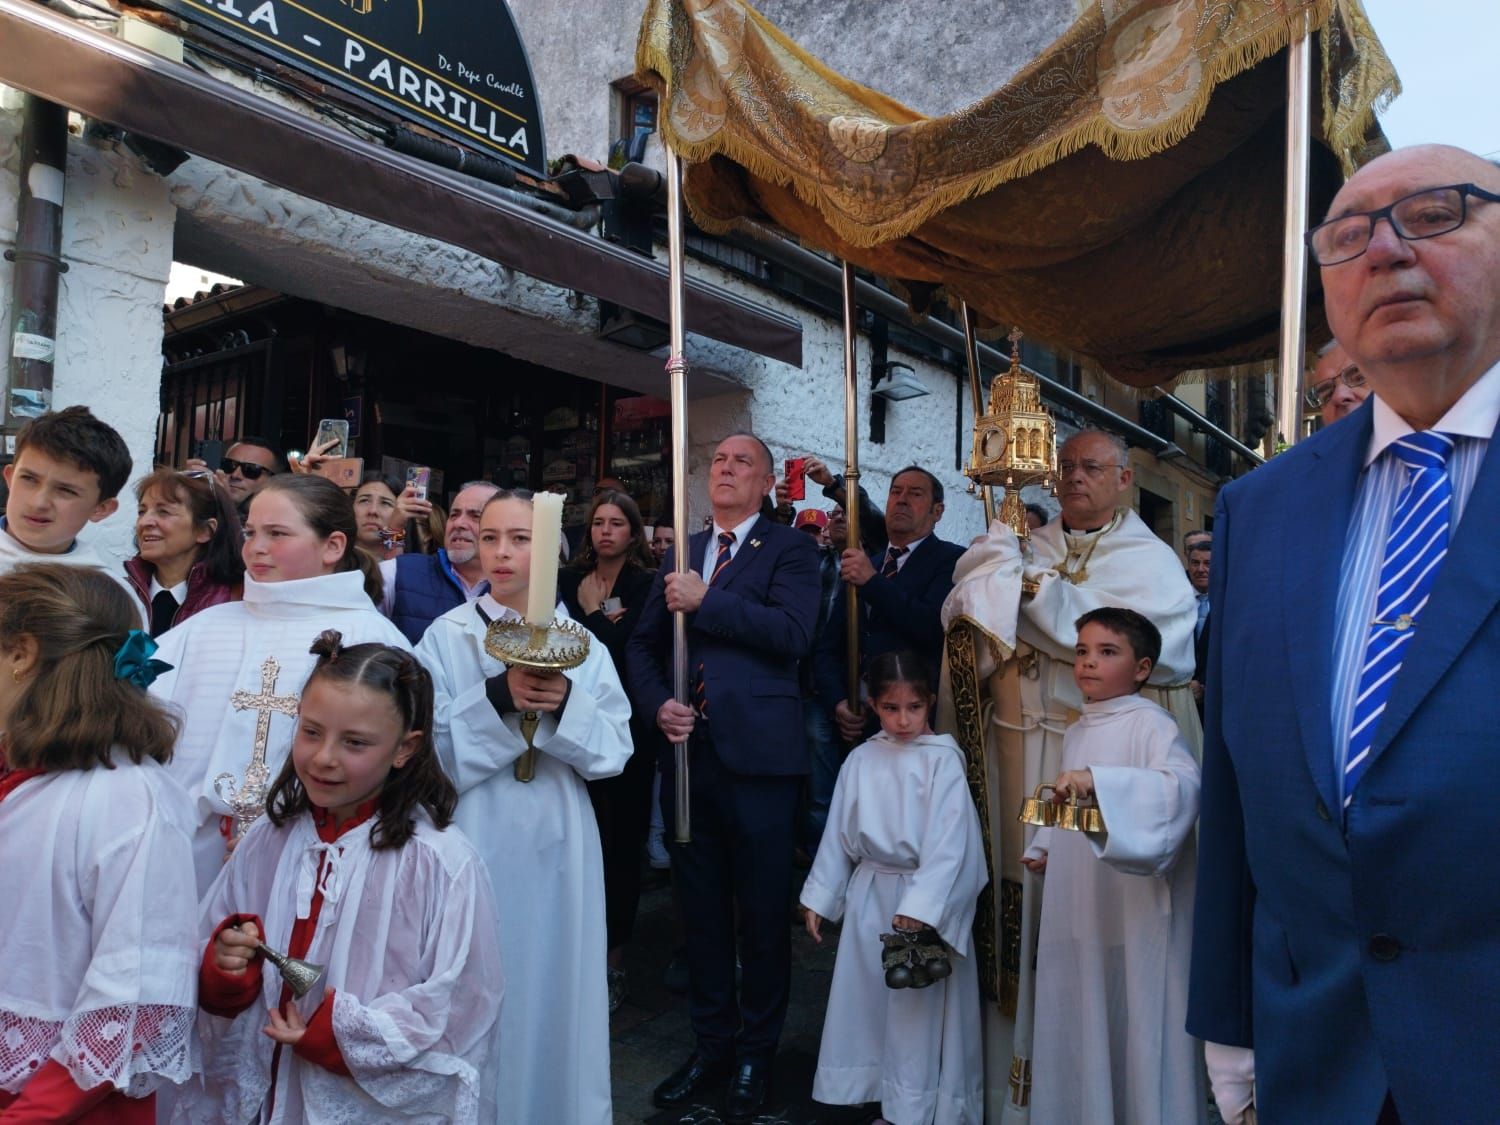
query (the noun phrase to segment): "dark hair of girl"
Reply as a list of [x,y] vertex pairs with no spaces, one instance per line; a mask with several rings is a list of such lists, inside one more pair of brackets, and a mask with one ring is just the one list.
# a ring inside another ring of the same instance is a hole
[[487,499],[481,510],[486,509],[493,503],[508,500],[516,500],[530,503],[535,495],[531,489],[519,488],[499,488]]
[[[309,650],[319,657],[303,691],[317,680],[361,686],[389,699],[402,719],[401,738],[413,731],[421,731],[418,748],[402,767],[393,767],[380,793],[375,822],[371,830],[372,849],[400,848],[410,839],[416,826],[412,815],[418,806],[424,808],[439,831],[451,824],[458,797],[454,785],[443,772],[432,740],[433,687],[430,675],[415,657],[401,649],[372,642],[344,647],[338,630],[327,630],[320,634]],[[311,807],[289,755],[267,798],[267,815],[278,828]]]
[[916,653],[912,651],[882,653],[870,662],[864,677],[870,700],[876,700],[890,688],[899,684],[909,685],[918,695],[931,696],[935,694],[935,686],[931,672],[926,662]]
[[15,648],[20,638],[30,638],[38,650],[31,675],[22,680],[3,739],[5,763],[13,769],[87,770],[96,766],[112,767],[112,749],[119,746],[136,765],[148,758],[164,763],[170,760],[177,733],[176,720],[139,685],[116,676],[115,658],[131,631],[140,627],[140,609],[123,587],[99,570],[56,564],[26,564],[0,578],[0,649]]
[[654,571],[658,565],[647,544],[644,521],[634,500],[624,492],[606,489],[596,493],[589,509],[580,546],[569,566],[587,573],[594,571],[599,561],[592,540],[592,526],[598,509],[605,505],[612,505],[618,508],[629,524],[631,537],[625,556],[626,564]]
[[255,498],[278,492],[287,494],[308,526],[321,538],[327,540],[336,530],[345,536],[344,553],[335,565],[334,572],[340,573],[359,569],[363,574],[365,591],[377,607],[382,601],[384,586],[377,559],[357,545],[357,526],[351,498],[332,481],[317,475],[287,473],[273,476],[252,498],[250,511],[253,515]]
[[195,529],[201,530],[212,525],[212,537],[199,548],[195,562],[203,562],[208,579],[218,584],[232,586],[242,583],[245,568],[242,556],[243,535],[237,509],[230,495],[209,472],[182,472],[168,468],[159,468],[137,482],[135,488],[137,499],[144,503],[148,494],[155,493],[168,502],[181,504],[188,512]]

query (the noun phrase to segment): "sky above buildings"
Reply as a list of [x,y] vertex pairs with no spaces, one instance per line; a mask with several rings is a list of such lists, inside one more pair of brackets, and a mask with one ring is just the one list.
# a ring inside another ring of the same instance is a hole
[[1500,160],[1500,116],[1493,110],[1493,64],[1500,43],[1500,3],[1495,0],[1364,0],[1365,9],[1402,81],[1404,92],[1380,118],[1383,126],[1394,147],[1430,141],[1452,144]]

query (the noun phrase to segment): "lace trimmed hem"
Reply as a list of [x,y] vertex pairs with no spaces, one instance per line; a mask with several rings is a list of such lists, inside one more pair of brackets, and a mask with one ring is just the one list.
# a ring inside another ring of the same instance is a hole
[[181,1084],[192,1072],[196,1012],[190,1008],[162,1005],[122,1005],[73,1014],[64,1022],[39,1019],[0,1009],[0,1089],[16,1094],[50,1058],[64,1066],[76,1085],[86,1090],[107,1082],[132,1097],[143,1097],[167,1082]]

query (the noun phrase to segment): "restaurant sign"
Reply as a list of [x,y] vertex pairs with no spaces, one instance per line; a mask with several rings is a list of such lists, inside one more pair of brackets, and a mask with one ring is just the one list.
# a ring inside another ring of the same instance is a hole
[[529,60],[510,10],[503,0],[435,2],[428,0],[156,0],[162,7],[341,88],[474,149],[541,175],[547,175],[541,117]]

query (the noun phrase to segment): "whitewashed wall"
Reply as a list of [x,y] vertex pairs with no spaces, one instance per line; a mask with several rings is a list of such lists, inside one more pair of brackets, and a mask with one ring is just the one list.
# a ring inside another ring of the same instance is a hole
[[[84,404],[123,435],[130,448],[137,478],[150,470],[159,405],[162,330],[161,309],[172,257],[173,213],[163,181],[139,170],[133,161],[74,139],[70,141],[65,191],[62,256],[69,266],[61,278],[53,407]],[[0,113],[0,248],[14,246],[18,181],[20,116],[11,100]],[[135,500],[128,488],[121,495],[121,511],[103,523],[87,529],[82,538],[121,558],[131,555]],[[0,260],[0,339],[9,340],[12,265]]]

